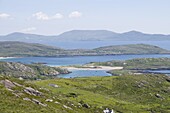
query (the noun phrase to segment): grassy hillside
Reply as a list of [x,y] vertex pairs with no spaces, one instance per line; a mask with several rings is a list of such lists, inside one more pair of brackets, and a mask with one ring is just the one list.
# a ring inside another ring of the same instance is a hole
[[[15,79],[7,77],[7,78],[0,76],[0,94],[1,92],[0,99],[0,112],[5,113],[38,113],[42,112],[47,113],[73,113],[77,112],[86,113],[102,113],[105,108],[113,109],[117,113],[159,113],[170,113],[170,89],[169,91],[170,84],[170,80],[167,76],[161,75],[141,75],[137,76],[131,75],[125,75],[127,76],[109,77],[97,77],[85,78],[63,79],[55,79],[38,81],[32,82],[22,81]],[[15,85],[10,87],[3,84],[4,80],[9,80]],[[28,93],[25,89],[29,89],[32,88],[39,94]],[[35,98],[38,102],[40,103],[35,103]]]
[[[129,113],[133,112],[135,113],[139,112],[141,113],[158,112],[162,112],[166,113],[170,112],[169,110],[170,100],[169,102],[170,96],[169,98],[170,90],[169,92],[170,83],[166,80],[170,80],[165,76],[161,75],[141,75],[137,76],[129,75],[125,75],[127,76],[111,77],[98,77],[86,78],[64,79],[59,79],[51,80],[39,81],[35,82],[36,84],[40,86],[44,86],[46,88],[51,90],[54,94],[59,96],[60,94],[60,98],[71,101],[77,103],[85,103],[89,105],[90,106],[89,110],[92,109],[95,111],[98,109],[100,111],[105,108],[107,107],[117,112]],[[49,84],[56,84],[60,86],[59,88],[54,88],[49,86]]]
[[16,56],[20,57],[25,56],[50,56],[60,53],[60,51],[64,51],[62,49],[54,47],[42,45],[40,44],[27,43],[19,42],[15,42],[11,41],[13,42],[0,42],[0,56]]
[[100,53],[111,54],[109,53],[113,54],[115,53],[119,54],[117,53],[122,54],[149,54],[149,53],[151,54],[156,53],[154,54],[159,53],[166,53],[167,51],[163,49],[156,46],[149,45],[143,44],[133,44],[129,45],[125,45],[111,46],[102,47],[94,49],[95,50]]
[[[47,89],[42,89],[42,88],[30,83],[26,83],[25,81],[21,81],[16,79],[2,76],[0,76],[0,113],[74,113],[73,110],[71,110],[67,108],[65,108],[68,101],[63,101],[61,105],[56,102],[60,102],[60,100]],[[50,99],[56,100],[53,102],[49,102],[49,98]],[[13,84],[12,85],[12,86],[9,85]],[[4,82],[5,80],[5,84]],[[54,103],[55,101],[56,103]]]
[[92,49],[87,50],[83,49],[67,50],[59,48],[49,46],[38,44],[18,42],[0,42],[0,57],[20,57],[39,56],[67,56],[92,55],[105,55],[124,54],[165,54],[170,53],[170,51],[160,48],[156,46],[141,44],[128,45],[118,46],[109,46]]

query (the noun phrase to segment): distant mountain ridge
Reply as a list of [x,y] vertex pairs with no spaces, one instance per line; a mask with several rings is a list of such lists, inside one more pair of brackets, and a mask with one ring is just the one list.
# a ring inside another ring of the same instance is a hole
[[66,32],[65,32],[61,34],[58,36],[56,37],[60,40],[71,40],[86,41],[97,41],[106,40],[110,40],[113,36],[117,36],[118,34],[119,33],[115,33],[111,31],[103,30],[74,30]]
[[116,33],[111,31],[105,30],[73,30],[71,31],[65,32],[59,35],[53,36],[48,36],[32,34],[21,33],[17,32],[9,34],[4,36],[0,36],[0,41],[15,41],[30,42],[39,43],[44,42],[48,41],[46,42],[53,41],[51,42],[60,41],[132,41],[130,40],[137,41],[164,41],[169,40],[170,42],[170,35],[156,34],[147,34],[140,32],[136,31],[132,31],[123,33]]
[[16,32],[3,36],[0,36],[0,41],[15,41],[28,42],[32,42],[37,43],[42,41],[46,41],[55,39],[55,36],[47,36],[43,35],[31,34]]

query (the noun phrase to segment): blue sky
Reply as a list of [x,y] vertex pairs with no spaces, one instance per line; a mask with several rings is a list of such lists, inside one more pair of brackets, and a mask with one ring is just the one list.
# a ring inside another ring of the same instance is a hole
[[0,35],[8,34],[14,32],[20,32],[40,34],[49,35],[54,35],[59,34],[63,32],[75,29],[80,29],[85,30],[87,29],[92,30],[103,29],[110,30],[116,32],[125,32],[135,30],[147,33],[153,33],[170,34],[170,0],[0,0]]

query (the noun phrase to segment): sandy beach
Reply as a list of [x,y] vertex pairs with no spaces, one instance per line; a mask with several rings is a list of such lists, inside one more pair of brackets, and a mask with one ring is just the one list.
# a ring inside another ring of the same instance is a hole
[[93,68],[95,67],[84,67],[80,68],[72,67],[62,67],[69,70],[71,71],[74,70],[102,70],[106,71],[115,70],[119,70],[124,68],[122,67],[117,67],[103,66],[99,66],[97,67]]
[[14,58],[16,57],[0,57],[0,59],[9,59]]

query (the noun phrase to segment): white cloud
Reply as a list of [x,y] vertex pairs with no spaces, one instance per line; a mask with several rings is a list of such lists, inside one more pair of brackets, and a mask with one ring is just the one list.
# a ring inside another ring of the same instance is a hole
[[64,16],[62,14],[58,13],[56,14],[50,18],[54,19],[62,19]]
[[38,12],[34,14],[33,15],[34,18],[35,16],[37,20],[49,20],[49,19],[48,15],[42,12]]
[[0,13],[0,19],[5,19],[10,18],[10,15],[6,13]]
[[69,18],[78,18],[82,16],[82,13],[78,11],[73,11],[75,12],[71,12],[69,15]]
[[23,32],[29,32],[34,31],[38,28],[32,27],[28,27],[30,28],[26,28],[19,31]]
[[59,13],[56,14],[52,16],[48,16],[48,15],[42,12],[38,12],[34,14],[33,13],[33,17],[34,17],[38,20],[47,20],[58,19],[62,19],[63,17],[63,15]]

